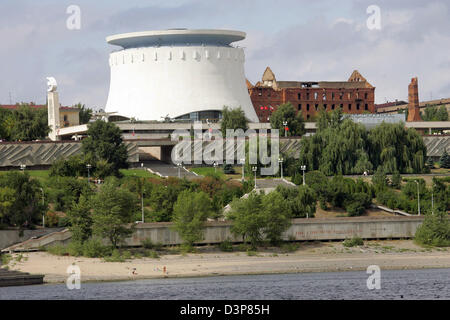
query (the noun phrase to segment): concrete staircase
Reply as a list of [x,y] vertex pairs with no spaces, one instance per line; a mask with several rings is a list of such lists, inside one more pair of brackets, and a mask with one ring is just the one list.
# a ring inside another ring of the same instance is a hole
[[39,238],[33,238],[17,244],[10,246],[0,251],[3,253],[7,253],[27,251],[35,251],[40,249],[38,248],[47,247],[52,245],[61,244],[59,245],[67,244],[70,240],[72,236],[70,231],[68,229],[64,229],[64,230],[48,234]]

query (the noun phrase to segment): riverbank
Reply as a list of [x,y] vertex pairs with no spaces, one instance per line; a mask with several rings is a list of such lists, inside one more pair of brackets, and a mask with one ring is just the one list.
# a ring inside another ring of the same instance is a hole
[[62,283],[68,278],[67,269],[70,265],[80,266],[82,282],[99,281],[109,281],[132,280],[171,277],[197,277],[227,275],[263,274],[286,273],[347,271],[364,270],[370,265],[377,265],[382,269],[411,269],[434,268],[450,268],[450,248],[441,248],[427,249],[414,244],[412,240],[393,240],[391,241],[366,241],[364,246],[348,248],[344,247],[341,242],[326,242],[300,243],[296,251],[284,253],[272,248],[261,249],[257,252],[221,252],[215,247],[202,247],[198,249],[198,253],[161,255],[159,259],[149,258],[131,259],[124,262],[106,262],[102,259],[81,257],[55,256],[45,252],[35,252],[19,254],[15,254],[9,264],[9,269],[27,272],[31,274],[45,274],[44,281],[48,283]]

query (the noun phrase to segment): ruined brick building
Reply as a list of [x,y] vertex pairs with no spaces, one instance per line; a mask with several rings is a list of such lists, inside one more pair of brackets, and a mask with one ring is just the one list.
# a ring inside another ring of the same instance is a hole
[[262,80],[253,85],[247,80],[247,85],[250,97],[260,122],[266,122],[270,121],[270,116],[276,109],[278,105],[290,102],[298,112],[302,112],[304,120],[307,120],[316,115],[321,107],[328,111],[338,108],[342,109],[344,113],[374,113],[374,93],[375,89],[356,69],[347,81],[277,81],[275,76],[271,69],[267,67],[262,77]]
[[411,82],[408,87],[408,116],[407,121],[421,121],[420,111],[419,107],[418,86],[418,81],[417,77],[411,79]]

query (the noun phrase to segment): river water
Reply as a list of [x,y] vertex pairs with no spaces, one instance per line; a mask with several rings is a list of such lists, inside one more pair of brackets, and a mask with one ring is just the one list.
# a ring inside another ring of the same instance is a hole
[[381,270],[381,288],[369,290],[367,286],[367,280],[370,275],[363,271],[261,275],[233,276],[225,276],[194,278],[173,278],[115,282],[81,283],[81,289],[68,290],[65,284],[0,288],[0,299],[42,299],[47,300],[70,299],[118,299],[135,300],[146,299],[169,300],[185,299],[190,300],[216,299],[227,300],[255,299],[262,300],[284,300],[323,299],[339,300],[344,299],[420,299],[450,299],[450,269],[423,269],[419,270]]

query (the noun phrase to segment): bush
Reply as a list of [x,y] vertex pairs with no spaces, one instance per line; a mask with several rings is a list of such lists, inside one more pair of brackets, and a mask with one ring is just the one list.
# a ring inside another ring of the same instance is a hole
[[84,248],[83,243],[82,243],[78,241],[72,241],[67,247],[67,251],[70,256],[76,256],[74,257],[81,256],[82,256],[84,252]]
[[345,209],[347,210],[349,216],[359,216],[363,214],[368,207],[369,209],[371,202],[371,198],[368,194],[359,192],[357,193],[351,194],[350,199],[346,201],[345,205]]
[[154,250],[146,250],[145,252],[145,256],[151,258],[155,259],[159,259],[159,254]]
[[447,212],[440,211],[442,212],[438,212],[434,215],[427,214],[422,224],[418,228],[415,235],[415,241],[420,244],[425,245],[442,247],[443,246],[450,246],[450,223]]
[[281,246],[281,250],[283,253],[294,252],[298,249],[298,244],[294,243],[293,243],[287,242],[289,243],[283,243]]
[[343,245],[346,247],[352,247],[357,246],[364,245],[364,244],[363,240],[359,237],[356,237],[356,236],[351,239],[347,239],[343,241]]
[[125,262],[125,260],[121,255],[119,250],[118,249],[114,249],[111,254],[110,256],[103,257],[106,262]]
[[230,240],[228,239],[225,240],[219,244],[219,249],[224,252],[232,252],[233,250],[232,244]]
[[153,243],[150,238],[149,238],[142,240],[142,246],[146,249],[153,249],[155,245]]
[[8,265],[12,258],[13,257],[9,254],[0,254],[0,266],[3,265]]
[[100,240],[96,239],[92,239],[85,242],[84,241],[83,248],[83,256],[88,257],[94,258],[107,256],[109,252],[109,247],[106,246],[102,244]]
[[65,255],[69,255],[68,251],[66,247],[62,245],[54,245],[52,246],[46,247],[45,250],[49,253],[55,255],[61,256]]

